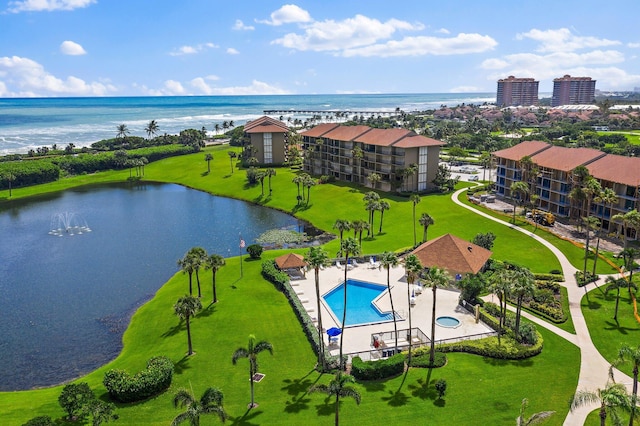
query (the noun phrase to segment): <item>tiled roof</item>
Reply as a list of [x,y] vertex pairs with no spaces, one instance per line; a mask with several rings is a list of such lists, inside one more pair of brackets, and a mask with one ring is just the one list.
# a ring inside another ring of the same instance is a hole
[[492,252],[484,248],[450,234],[446,234],[438,238],[424,243],[411,252],[417,256],[424,267],[437,267],[442,268],[448,271],[452,274],[478,273],[482,268],[491,256]]
[[381,129],[375,128],[357,137],[354,141],[372,145],[387,146],[391,146],[395,142],[411,133],[411,131],[404,129]]
[[307,264],[305,261],[303,256],[295,253],[289,253],[275,258],[275,262],[280,269],[286,269],[301,268],[306,266]]
[[367,126],[361,125],[356,126],[340,126],[324,134],[323,137],[334,140],[345,141],[351,141],[365,133],[371,130],[371,128]]
[[336,123],[324,123],[315,126],[312,128],[301,133],[302,136],[317,138],[322,136],[329,131],[334,129],[340,125]]
[[446,144],[441,141],[420,135],[411,135],[402,139],[398,142],[393,145],[395,147],[404,148],[436,146],[443,146]]
[[603,152],[588,148],[570,148],[553,146],[535,155],[531,156],[532,162],[539,166],[562,171],[568,172],[580,165],[585,165],[605,155]]
[[289,128],[285,124],[280,121],[267,116],[264,116],[246,123],[243,130],[247,133],[265,133],[269,132],[274,133],[285,133],[289,131]]
[[591,175],[598,179],[619,183],[635,187],[640,185],[640,158],[619,156],[620,155],[606,155],[585,166]]
[[509,160],[518,161],[526,156],[532,156],[542,151],[551,147],[551,145],[546,142],[538,141],[525,141],[515,146],[494,152],[493,154],[495,157],[504,158]]

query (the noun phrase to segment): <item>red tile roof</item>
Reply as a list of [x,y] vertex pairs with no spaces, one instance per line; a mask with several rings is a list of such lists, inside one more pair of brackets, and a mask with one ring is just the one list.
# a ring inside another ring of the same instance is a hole
[[482,268],[491,256],[492,252],[484,248],[450,234],[446,234],[438,238],[424,243],[412,251],[420,260],[424,267],[437,267],[442,268],[448,271],[452,274],[478,273]]
[[509,160],[518,161],[526,156],[532,156],[542,151],[551,147],[551,145],[546,142],[538,141],[525,141],[515,146],[494,152],[493,154],[495,157],[504,158]]
[[409,135],[393,145],[395,147],[404,148],[421,147],[438,146],[442,146],[447,145],[443,142],[435,139],[430,138],[420,135]]
[[580,165],[585,165],[605,155],[603,152],[588,148],[570,148],[553,146],[535,155],[531,156],[532,162],[539,166],[562,171],[568,172]]
[[334,140],[345,141],[351,141],[365,133],[372,130],[369,126],[359,125],[357,126],[340,126],[324,134],[323,137]]
[[404,129],[382,129],[374,128],[369,131],[361,135],[354,140],[354,141],[372,145],[387,146],[391,146],[395,142],[411,133],[411,131]]
[[640,184],[640,158],[620,156],[618,155],[606,155],[585,166],[591,175],[598,179],[614,182],[636,187]]
[[301,268],[306,266],[307,264],[303,256],[295,253],[289,253],[275,258],[275,261],[278,267],[283,270],[286,269]]
[[286,133],[290,130],[285,124],[280,121],[266,116],[264,116],[246,123],[243,130],[247,133]]
[[300,133],[303,136],[311,137],[316,138],[322,136],[329,131],[334,129],[340,125],[336,123],[324,123],[315,126],[312,128]]

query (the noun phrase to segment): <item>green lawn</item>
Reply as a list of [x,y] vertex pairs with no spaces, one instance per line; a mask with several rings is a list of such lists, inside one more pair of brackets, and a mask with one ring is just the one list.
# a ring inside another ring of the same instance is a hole
[[[169,391],[147,402],[119,408],[120,424],[166,424],[179,412],[171,407],[171,398],[178,386],[192,387],[198,397],[207,386],[220,386],[225,394],[225,404],[234,424],[329,424],[333,408],[320,395],[306,396],[307,387],[323,378],[313,371],[314,355],[286,299],[259,275],[260,262],[245,262],[243,279],[239,279],[239,259],[232,257],[218,275],[220,303],[207,307],[192,323],[195,356],[186,359],[186,334],[172,310],[173,303],[187,290],[187,277],[179,273],[168,281],[151,301],[138,310],[124,336],[124,350],[114,362],[83,378],[103,397],[102,376],[108,368],[121,368],[134,372],[143,368],[147,359],[162,353],[177,362],[174,383]],[[343,421],[351,424],[362,420],[404,423],[429,418],[431,424],[476,424],[479,415],[486,424],[513,424],[523,397],[530,398],[530,411],[554,410],[559,411],[549,424],[561,424],[567,411],[566,402],[575,389],[579,370],[579,350],[574,346],[538,326],[545,339],[545,349],[539,357],[517,362],[503,362],[465,354],[451,354],[446,368],[433,371],[430,380],[442,377],[449,381],[446,403],[435,401],[433,388],[424,387],[427,370],[412,370],[404,377],[358,386],[363,393],[362,406],[358,407],[350,400],[343,403]],[[291,181],[294,175],[289,169],[277,169],[271,197],[261,195],[260,185],[247,187],[245,171],[236,170],[232,175],[226,146],[206,149],[214,155],[211,173],[207,175],[204,153],[166,159],[146,166],[145,178],[152,181],[174,182],[215,194],[244,199],[296,214],[322,229],[330,230],[336,219],[367,219],[362,199],[368,189],[353,188],[344,184],[319,185],[312,188],[309,206],[296,206],[296,187]],[[448,194],[424,196],[416,211],[416,217],[426,211],[436,219],[429,231],[429,239],[449,232],[470,240],[479,232],[494,232],[497,236],[493,257],[527,266],[537,272],[547,272],[560,266],[548,249],[508,228],[453,205]],[[363,251],[367,254],[399,249],[413,245],[412,204],[408,199],[381,194],[392,206],[385,214],[383,233],[363,242]],[[1,423],[17,424],[36,415],[47,414],[59,419],[62,413],[56,402],[61,387],[33,391],[0,393]],[[231,355],[236,348],[246,345],[250,333],[274,343],[274,357],[262,353],[260,359],[261,371],[267,374],[265,380],[256,386],[258,409],[245,413],[249,397],[246,362],[232,367]],[[14,198],[96,182],[122,181],[128,177],[128,170],[76,177],[45,185],[14,190]],[[334,240],[326,246],[331,255],[338,250],[338,242]],[[274,257],[283,252],[268,252],[263,256]],[[210,282],[210,275],[203,274],[203,283]],[[210,289],[204,292],[204,300],[210,296]],[[203,424],[215,423],[215,419],[207,419]],[[265,195],[269,184],[265,179]],[[379,218],[376,214],[376,235]]]
[[[624,342],[634,347],[640,342],[640,325],[634,317],[631,299],[626,289],[621,289],[617,323],[613,318],[615,310],[615,292],[611,292],[607,295],[603,293],[604,284],[601,280],[599,284],[600,288],[595,288],[588,293],[589,299],[582,297],[581,306],[593,343],[607,361],[612,362],[616,359],[618,350]],[[620,370],[631,376],[631,365],[621,365]]]
[[[192,323],[195,356],[186,359],[186,334],[184,326],[173,313],[172,306],[187,288],[187,277],[179,273],[160,289],[152,300],[138,310],[124,336],[124,349],[116,360],[83,378],[101,398],[107,397],[101,381],[106,369],[121,368],[133,372],[142,369],[147,359],[158,354],[168,355],[177,365],[172,387],[165,393],[147,402],[118,407],[119,424],[167,424],[179,411],[171,406],[171,398],[178,387],[191,387],[198,396],[207,386],[219,386],[225,394],[225,406],[231,417],[230,424],[330,424],[334,407],[319,394],[309,395],[305,393],[310,385],[329,379],[312,371],[316,359],[285,297],[259,276],[260,262],[245,260],[243,279],[239,278],[239,258],[232,258],[218,274],[220,302],[214,306],[204,303],[205,309]],[[407,375],[384,381],[356,385],[363,395],[361,407],[348,399],[342,405],[342,418],[346,425],[366,421],[399,424],[428,418],[430,424],[475,424],[480,415],[485,424],[510,425],[518,414],[521,398],[530,398],[532,412],[551,409],[558,412],[549,424],[561,424],[567,412],[566,402],[576,387],[579,369],[579,351],[575,346],[542,329],[546,347],[541,355],[524,361],[500,361],[467,354],[450,354],[448,366],[432,371],[428,387],[424,385],[429,370],[413,369]],[[0,394],[0,409],[3,424],[18,424],[36,415],[63,416],[56,399],[62,387]],[[256,400],[261,406],[248,414],[246,408],[249,398],[246,360],[233,367],[230,356],[237,347],[246,346],[249,333],[273,343],[274,355],[260,354],[260,371],[266,374],[264,381],[256,385]],[[436,401],[432,382],[439,378],[448,380],[448,391],[444,402]],[[203,302],[211,298],[210,274],[203,274]],[[212,417],[202,424],[216,424]],[[270,257],[283,252],[268,252]]]

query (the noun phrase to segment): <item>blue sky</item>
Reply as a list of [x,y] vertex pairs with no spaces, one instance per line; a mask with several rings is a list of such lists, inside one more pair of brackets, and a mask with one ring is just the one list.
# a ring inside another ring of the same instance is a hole
[[339,0],[280,2],[268,0],[243,1],[179,0],[1,0],[0,5],[0,97],[291,94],[495,92],[497,79],[512,75],[539,79],[541,92],[551,92],[553,78],[568,75],[594,77],[600,90],[629,90],[640,85],[640,38],[637,0],[583,1],[565,0],[508,1],[498,0],[417,1]]

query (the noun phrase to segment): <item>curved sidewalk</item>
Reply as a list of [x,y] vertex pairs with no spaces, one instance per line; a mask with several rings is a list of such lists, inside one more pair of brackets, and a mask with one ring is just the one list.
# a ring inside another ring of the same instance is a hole
[[[577,390],[588,390],[593,391],[599,388],[604,388],[608,379],[610,364],[597,350],[591,339],[587,325],[581,310],[581,300],[586,291],[578,286],[574,275],[577,270],[569,261],[564,254],[551,243],[529,231],[480,211],[459,201],[458,197],[461,193],[466,192],[467,188],[463,188],[452,195],[452,199],[455,204],[493,221],[507,226],[516,231],[535,239],[549,249],[557,258],[561,265],[565,280],[563,284],[567,289],[570,311],[576,334],[568,333],[549,323],[527,313],[522,313],[525,317],[544,327],[579,347],[581,354],[581,362]],[[591,411],[599,408],[599,404],[594,403],[569,412],[563,425],[582,425]],[[614,375],[616,382],[625,384],[630,392],[632,379],[615,368]],[[587,292],[596,285],[592,283],[585,287]]]

